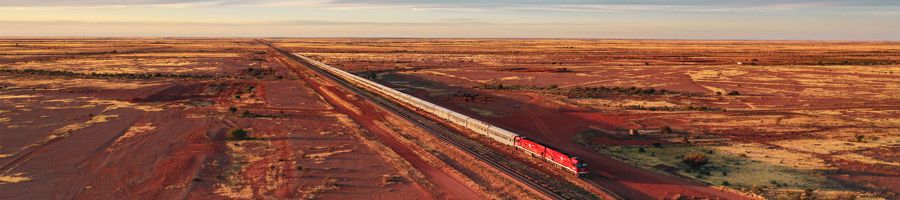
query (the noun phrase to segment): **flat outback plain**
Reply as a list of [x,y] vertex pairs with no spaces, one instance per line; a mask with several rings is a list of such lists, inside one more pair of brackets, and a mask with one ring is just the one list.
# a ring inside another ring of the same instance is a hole
[[895,199],[900,191],[900,42],[779,41],[503,39],[280,38],[0,38],[0,199],[222,199],[304,198],[315,199],[536,199],[541,195],[400,118],[384,111],[275,51],[269,44],[300,54],[514,132],[576,156],[588,164],[591,176],[584,181],[472,134],[467,135],[534,167],[595,195],[608,190],[626,199]]

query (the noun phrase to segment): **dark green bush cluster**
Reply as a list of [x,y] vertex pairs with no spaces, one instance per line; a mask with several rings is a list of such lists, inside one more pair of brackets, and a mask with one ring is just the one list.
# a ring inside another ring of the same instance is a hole
[[228,137],[229,139],[240,140],[248,140],[253,138],[249,136],[249,132],[247,130],[243,129],[234,129],[229,132]]
[[569,68],[557,68],[552,72],[561,73],[573,72],[574,71],[567,69]]
[[623,106],[624,109],[633,110],[638,110],[661,111],[723,111],[724,109],[716,107],[702,106],[692,106],[674,107],[670,106],[660,107],[647,107],[640,105],[631,105],[627,106]]
[[682,158],[682,162],[692,168],[696,169],[701,167],[709,163],[709,160],[705,154],[701,153],[694,152],[687,155]]
[[278,118],[286,116],[284,112],[283,111],[278,114],[279,115],[267,114],[263,114],[253,113],[248,110],[243,111],[240,116],[242,118]]
[[249,67],[245,70],[248,75],[249,75],[256,78],[262,78],[269,75],[273,75],[274,74],[274,70],[272,69],[261,69]]
[[673,95],[694,96],[698,96],[701,94],[694,93],[680,92],[663,89],[658,90],[653,88],[621,87],[577,87],[566,90],[563,94],[569,98],[598,98],[605,97],[611,95],[631,95],[635,96],[642,95]]
[[50,76],[58,76],[74,78],[93,78],[116,79],[139,79],[162,78],[209,79],[216,78],[218,77],[211,75],[178,74],[148,73],[98,73],[94,72],[90,73],[83,73],[67,71],[52,70],[30,69],[18,70],[20,69],[0,69],[0,72],[5,73],[37,75]]
[[494,90],[555,90],[560,88],[556,85],[542,86],[538,86],[530,85],[532,86],[514,85],[506,85],[499,83],[488,83],[490,84],[486,84],[479,86],[475,87],[478,88]]
[[547,91],[565,96],[569,98],[600,98],[612,95],[630,95],[634,96],[657,95],[669,95],[692,96],[702,96],[702,94],[686,92],[674,91],[663,89],[648,88],[628,87],[607,87],[603,86],[597,87],[586,87],[560,88],[556,85],[542,86],[506,85],[500,83],[490,83],[475,87],[477,88],[495,90],[542,90]]

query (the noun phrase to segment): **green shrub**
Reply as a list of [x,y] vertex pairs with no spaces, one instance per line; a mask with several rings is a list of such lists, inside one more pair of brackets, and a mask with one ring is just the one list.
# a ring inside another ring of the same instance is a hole
[[239,129],[235,129],[229,132],[229,139],[240,140],[244,140],[253,139],[249,136],[249,132],[244,129],[240,129],[239,127]]
[[694,169],[699,168],[709,163],[709,159],[706,155],[702,153],[698,153],[694,152],[683,157],[682,159],[682,163],[683,163]]

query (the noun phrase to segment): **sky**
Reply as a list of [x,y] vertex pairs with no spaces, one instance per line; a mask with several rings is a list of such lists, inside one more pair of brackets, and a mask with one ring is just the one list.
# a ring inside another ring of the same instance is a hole
[[734,39],[765,40],[900,40],[900,0],[817,1],[813,0],[769,0],[747,1],[721,0],[552,0],[457,0],[453,1],[421,0],[402,1],[398,0],[0,0],[0,36],[115,36],[212,37],[399,37],[438,38],[600,38],[623,39]]

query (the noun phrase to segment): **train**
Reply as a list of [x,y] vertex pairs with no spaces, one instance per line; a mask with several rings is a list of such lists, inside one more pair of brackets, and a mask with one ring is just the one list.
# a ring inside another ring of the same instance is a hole
[[460,126],[489,138],[501,144],[506,145],[531,156],[551,163],[579,177],[588,177],[587,164],[580,161],[577,157],[571,156],[542,144],[501,128],[431,103],[410,95],[342,70],[325,64],[297,53],[294,55],[312,65],[345,80],[350,83],[383,96],[405,104],[420,111],[426,112],[450,123]]

